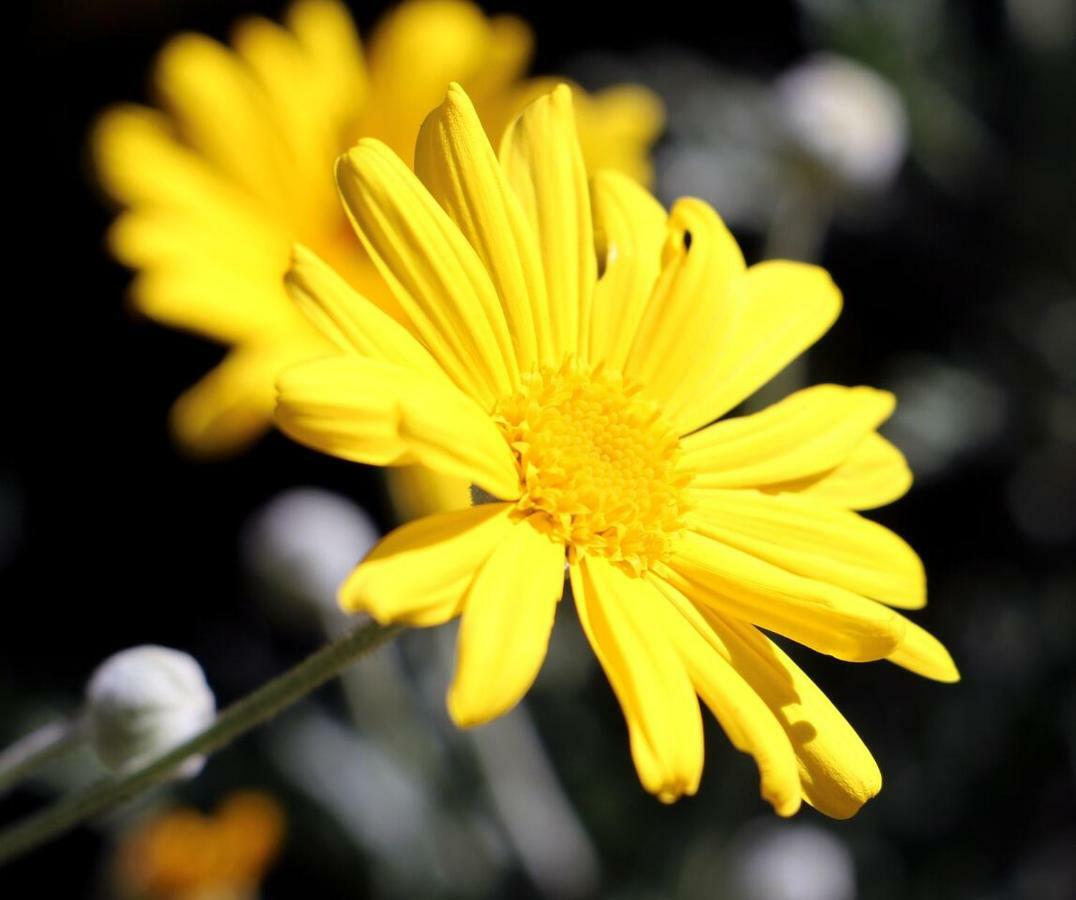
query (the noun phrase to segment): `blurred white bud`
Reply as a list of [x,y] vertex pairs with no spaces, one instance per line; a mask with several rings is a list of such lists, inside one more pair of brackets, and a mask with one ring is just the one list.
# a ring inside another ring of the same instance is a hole
[[[276,602],[275,613],[293,621],[295,612],[316,612],[320,621],[344,619],[336,604],[337,588],[379,539],[379,530],[362,508],[344,496],[318,488],[294,488],[279,494],[253,513],[245,526],[242,542],[243,557],[248,569],[274,596],[263,597]],[[296,601],[307,609],[295,609]]]
[[808,823],[777,823],[767,821],[752,823],[745,827],[729,849],[731,891],[727,894],[730,900],[854,900],[856,893],[853,857],[845,844],[830,831]]
[[[112,771],[124,771],[136,768],[197,734],[211,723],[215,714],[215,698],[197,661],[186,653],[154,645],[143,645],[119,652],[105,660],[93,673],[87,687],[85,716],[90,743],[102,764]],[[190,777],[200,771],[205,757],[192,757],[179,769],[179,774]]]
[[775,86],[775,98],[779,116],[790,138],[834,175],[854,188],[882,188],[894,177],[903,161],[908,144],[908,121],[903,101],[894,87],[877,73],[849,59],[832,55],[820,54],[809,58],[780,77]]

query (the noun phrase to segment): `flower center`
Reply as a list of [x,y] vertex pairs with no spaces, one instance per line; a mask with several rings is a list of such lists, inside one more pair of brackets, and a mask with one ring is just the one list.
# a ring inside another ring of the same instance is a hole
[[666,554],[671,537],[679,531],[686,506],[683,489],[690,476],[676,470],[679,447],[677,435],[661,418],[657,406],[638,395],[638,389],[625,383],[619,375],[587,370],[571,359],[556,370],[545,368],[524,377],[521,392],[499,403],[494,416],[515,454],[523,491],[517,503],[518,512],[568,545],[569,559],[580,553],[603,556],[638,575]]

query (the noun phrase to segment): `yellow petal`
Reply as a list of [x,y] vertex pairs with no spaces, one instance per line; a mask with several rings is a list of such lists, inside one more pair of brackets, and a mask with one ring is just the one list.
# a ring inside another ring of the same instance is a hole
[[854,663],[887,657],[898,646],[904,635],[904,622],[896,613],[884,606],[841,588],[788,572],[762,560],[693,531],[687,531],[677,543],[667,567],[662,566],[660,574],[682,592],[722,613],[779,633],[820,652]]
[[748,490],[703,489],[691,491],[691,526],[710,537],[801,576],[831,584],[894,606],[915,609],[926,604],[926,579],[923,565],[912,548],[893,532],[852,512],[834,508],[795,494],[768,495]]
[[847,721],[820,690],[784,652],[751,625],[702,609],[702,613],[726,648],[731,663],[770,708],[784,727],[797,756],[804,799],[823,814],[838,819],[848,819],[881,790],[882,776],[873,756]]
[[790,740],[775,715],[731,663],[731,656],[702,614],[684,595],[658,577],[650,579],[661,595],[654,607],[655,620],[665,623],[655,632],[664,632],[680,652],[696,690],[718,720],[735,747],[755,757],[760,773],[762,795],[780,815],[789,816],[798,811],[801,799],[800,782],[797,762]]
[[297,194],[280,126],[264,92],[251,73],[229,49],[203,35],[185,34],[172,39],[161,52],[154,73],[154,85],[184,141],[205,158],[220,172],[239,184],[274,211],[284,212]]
[[826,472],[803,479],[769,485],[766,490],[795,492],[823,503],[851,509],[866,510],[883,506],[902,497],[912,485],[913,477],[902,452],[878,433],[871,433],[861,441],[843,462]]
[[517,379],[514,355],[495,289],[473,248],[413,173],[384,144],[366,138],[336,162],[337,182],[353,225],[413,325],[414,330],[456,384],[489,410],[496,399],[511,394]]
[[767,382],[820,338],[839,316],[842,295],[824,269],[806,264],[779,260],[756,264],[746,271],[741,280],[745,303],[737,322],[712,370],[705,403],[699,403],[696,428],[726,413]]
[[501,14],[489,19],[490,39],[488,53],[480,68],[465,79],[464,86],[477,107],[488,135],[499,137],[525,104],[516,102],[517,92],[514,87],[516,80],[523,77],[531,62],[534,51],[534,37],[530,26],[518,16]]
[[905,638],[897,649],[888,656],[889,661],[924,677],[946,683],[954,683],[960,681],[960,674],[948,651],[941,642],[920,626],[905,618]]
[[704,202],[690,198],[677,201],[669,215],[663,255],[663,268],[638,327],[624,367],[625,374],[661,403],[664,417],[683,434],[712,419],[712,398],[718,387],[714,373],[724,355],[738,351],[728,343],[736,333],[743,299],[742,275],[745,264],[740,249],[717,214]]
[[[131,267],[216,268],[254,278],[279,282],[281,258],[286,258],[287,236],[282,230],[256,224],[246,217],[203,208],[197,212],[149,200],[118,216],[108,231],[109,249],[118,260]],[[270,317],[279,312],[275,307],[266,311]]]
[[546,309],[535,309],[538,330],[548,321],[549,331],[536,330],[542,363],[559,366],[564,356],[587,346],[591,299],[596,279],[596,263],[586,171],[578,141],[570,88],[561,84],[550,93],[533,101],[505,132],[499,155],[509,182],[537,236],[545,282]]
[[290,331],[307,339],[312,331],[284,294],[279,275],[274,280],[266,273],[255,274],[230,269],[210,262],[191,261],[187,266],[176,263],[142,269],[129,286],[130,301],[139,312],[160,323],[198,333],[222,342],[237,343],[256,340]]
[[601,261],[602,275],[595,288],[589,333],[588,360],[593,363],[603,362],[616,370],[623,368],[655,281],[660,271],[667,216],[660,204],[644,189],[624,175],[611,171],[601,171],[591,179],[591,189],[597,257]]
[[242,451],[271,427],[274,401],[274,379],[281,369],[294,362],[294,347],[271,345],[236,348],[213,370],[177,399],[171,411],[170,423],[174,436],[183,450],[196,457],[214,458]]
[[668,639],[655,633],[650,615],[656,589],[645,580],[628,576],[602,558],[586,558],[570,567],[573,593],[582,626],[616,694],[628,723],[634,761],[643,786],[666,803],[696,791],[703,766],[703,742],[700,712],[695,690],[680,658]]
[[298,365],[278,377],[277,423],[288,435],[299,442],[345,459],[377,465],[421,464],[456,477],[465,478],[497,497],[515,499],[519,492],[519,480],[509,447],[490,417],[449,382],[406,368],[359,356],[341,356]]
[[827,472],[845,461],[857,446],[892,413],[895,401],[891,393],[866,387],[849,388],[824,384],[798,391],[759,413],[720,421],[682,440],[684,466],[696,473],[695,485],[711,487],[734,488],[770,485]]
[[488,20],[475,4],[455,0],[432,0],[428,2],[403,2],[380,19],[369,41],[369,65],[373,94],[377,98],[376,109],[363,123],[365,133],[377,135],[407,162],[411,162],[415,136],[426,114],[439,103],[450,81],[466,82],[482,69],[491,52],[492,33]]
[[439,512],[471,506],[471,486],[466,480],[443,475],[420,466],[401,466],[388,469],[384,473],[393,508],[399,520],[406,521]]
[[364,62],[360,40],[346,6],[334,0],[298,0],[289,7],[286,14],[287,25],[306,52],[308,65],[314,69],[327,105],[334,113],[333,120],[341,130],[339,146],[344,146],[351,137],[343,130],[353,126],[369,93],[368,76]]
[[541,272],[536,237],[506,179],[470,100],[458,84],[452,84],[443,103],[428,116],[421,129],[416,146],[415,172],[477,253],[491,279],[503,311],[519,371],[528,372],[538,363],[535,311],[546,308],[544,277]]
[[398,528],[383,539],[342,585],[339,592],[339,603],[346,612],[367,612],[383,624],[397,622],[418,626],[441,624],[459,614],[466,593],[477,572],[515,526],[509,518],[511,507],[507,504],[486,504],[421,519]]
[[264,92],[278,130],[277,140],[287,153],[288,177],[302,187],[291,198],[295,203],[296,228],[317,228],[325,219],[334,220],[336,198],[327,166],[341,148],[342,130],[322,91],[317,70],[294,36],[284,28],[262,17],[255,16],[243,19],[234,30],[233,46]]
[[594,172],[604,169],[614,169],[641,185],[650,186],[653,180],[653,168],[650,155],[651,146],[663,130],[665,116],[662,102],[655,93],[639,85],[624,84],[613,86],[592,94],[579,92],[576,107],[580,142],[588,171]]
[[488,722],[515,706],[531,686],[545,658],[555,613],[564,588],[565,548],[524,520],[514,523],[475,576],[465,599],[458,637],[456,673],[448,694],[448,707],[453,721],[460,727],[470,727]]
[[293,249],[292,264],[285,278],[285,286],[290,296],[320,332],[342,350],[401,366],[441,380],[444,376],[443,371],[429,353],[406,328],[371,302],[360,295],[330,267],[307,248],[297,245]]
[[280,233],[278,222],[266,220],[265,209],[239,187],[178,141],[167,117],[156,110],[129,104],[113,107],[100,116],[91,132],[91,146],[96,172],[104,187],[113,198],[128,205],[145,203],[169,210],[180,210],[203,222],[221,221],[247,232],[246,237]]

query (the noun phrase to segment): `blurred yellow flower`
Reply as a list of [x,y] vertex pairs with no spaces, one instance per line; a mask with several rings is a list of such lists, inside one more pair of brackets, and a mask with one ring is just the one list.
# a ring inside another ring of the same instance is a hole
[[255,791],[240,791],[229,795],[212,815],[206,816],[193,809],[179,808],[151,817],[123,837],[115,858],[115,879],[121,896],[136,900],[251,900],[280,847],[284,832],[284,817],[279,805],[269,795]]
[[[135,307],[156,321],[204,335],[231,348],[222,363],[176,401],[172,418],[174,434],[189,451],[210,456],[239,450],[269,427],[273,400],[272,379],[283,366],[325,351],[324,341],[294,310],[280,286],[292,243],[300,240],[333,264],[353,286],[397,317],[401,314],[347,226],[331,179],[332,160],[362,135],[378,136],[407,160],[422,118],[439,101],[450,79],[467,84],[492,135],[497,135],[543,83],[522,79],[532,52],[529,27],[515,17],[485,17],[476,5],[456,0],[412,0],[397,7],[377,25],[365,53],[345,6],[333,0],[300,0],[288,9],[285,28],[259,17],[238,24],[231,49],[199,34],[181,34],[163,48],[152,81],[162,111],[133,105],[113,108],[97,124],[92,141],[98,176],[108,193],[127,209],[110,230],[109,243],[116,257],[139,272],[130,290]],[[648,148],[661,127],[662,113],[656,98],[641,88],[623,86],[580,98],[580,128],[591,163],[616,167],[639,179],[649,179]]]
[[380,141],[365,138],[337,162],[337,183],[352,223],[403,312],[396,319],[356,292],[312,252],[297,246],[287,285],[298,305],[338,348],[338,355],[292,368],[279,377],[278,424],[299,442],[347,459],[378,465],[418,464],[474,484],[480,504],[420,519],[391,533],[341,586],[341,605],[380,620],[426,626],[462,616],[449,712],[461,727],[487,722],[518,703],[542,665],[567,566],[580,622],[622,705],[637,770],[645,787],[667,802],[696,790],[704,763],[700,696],[736,746],[756,757],[764,795],[781,815],[793,814],[804,800],[830,816],[848,817],[881,788],[880,772],[866,747],[827,699],[760,627],[846,661],[889,660],[932,679],[956,681],[957,671],[942,644],[890,607],[919,608],[925,603],[925,574],[915,552],[896,535],[855,513],[903,495],[912,479],[901,454],[875,431],[894,409],[893,395],[869,388],[822,385],[802,390],[760,413],[716,422],[820,337],[840,313],[840,294],[823,269],[780,260],[747,267],[738,246],[714,211],[700,200],[681,199],[668,214],[644,189],[618,173],[601,172],[588,183],[567,86],[534,101],[508,130],[497,158],[465,92],[456,84],[419,130],[414,171]]

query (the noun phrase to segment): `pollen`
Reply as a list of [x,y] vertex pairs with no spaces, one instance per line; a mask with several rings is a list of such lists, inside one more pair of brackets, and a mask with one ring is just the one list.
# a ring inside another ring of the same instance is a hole
[[516,505],[519,514],[567,545],[569,562],[588,554],[607,558],[636,576],[667,555],[671,539],[681,530],[686,504],[683,488],[690,477],[678,469],[679,443],[676,433],[663,420],[657,407],[617,374],[587,369],[571,358],[558,369],[545,368],[525,376],[520,392],[499,404],[494,416],[514,452],[523,491]]

